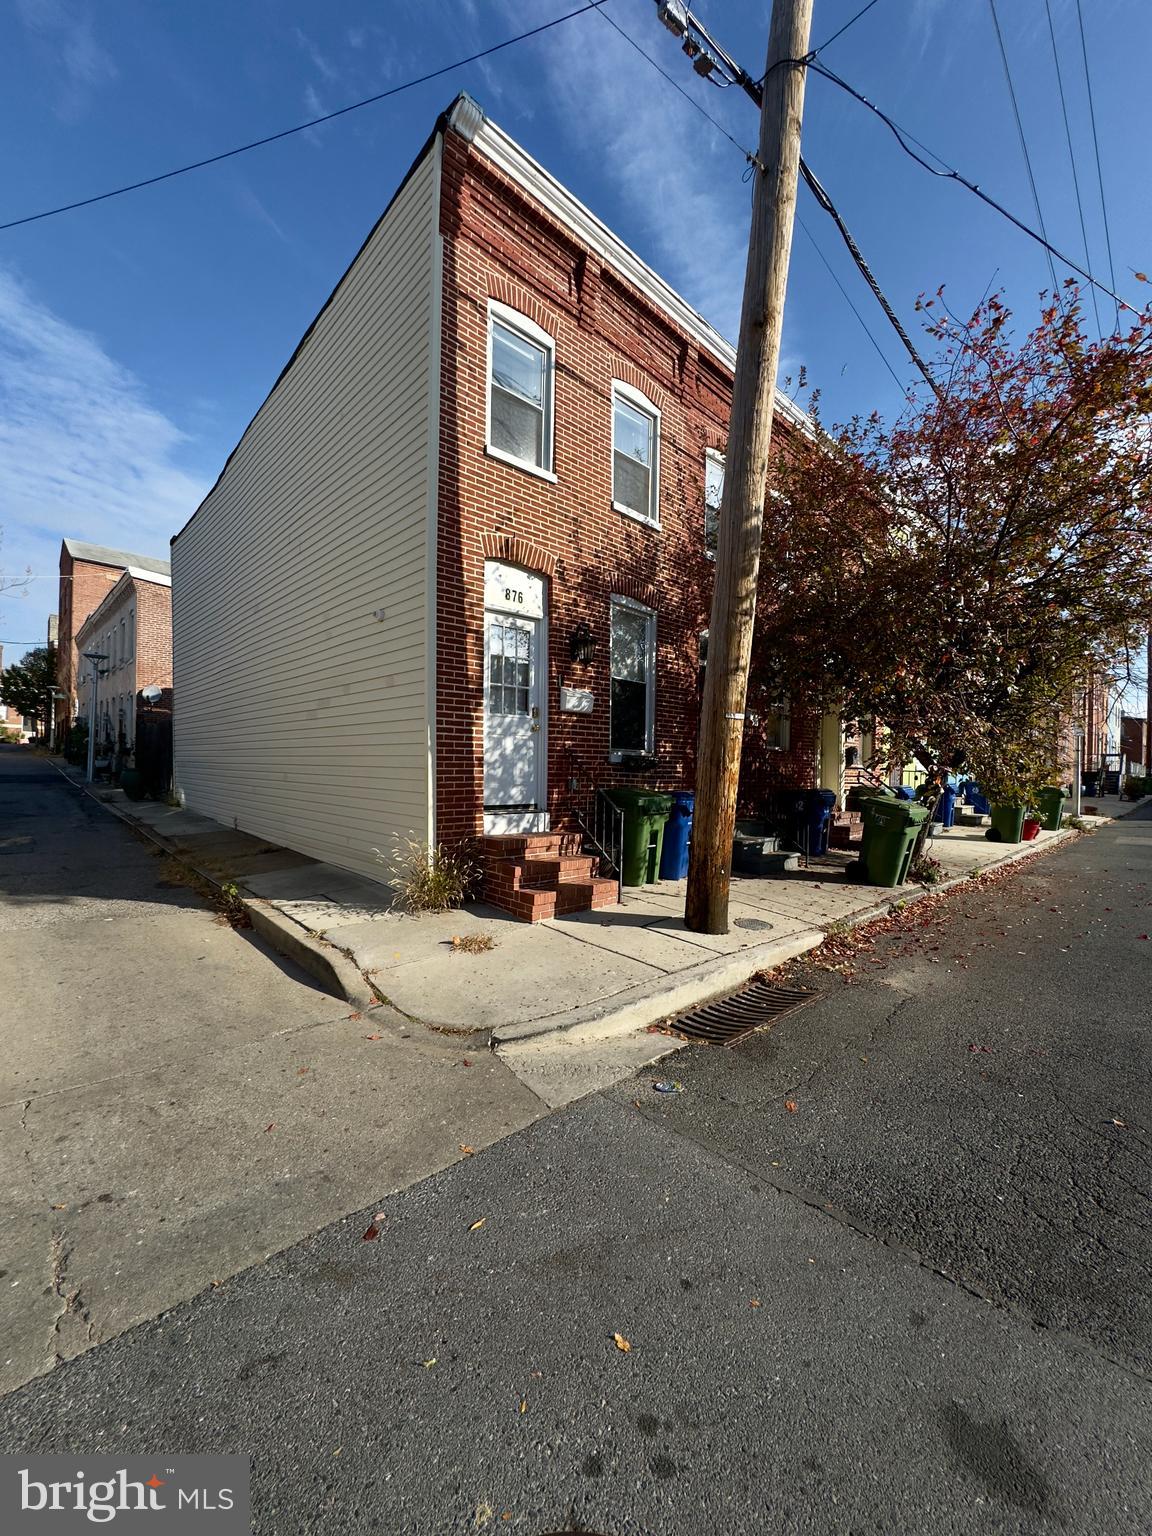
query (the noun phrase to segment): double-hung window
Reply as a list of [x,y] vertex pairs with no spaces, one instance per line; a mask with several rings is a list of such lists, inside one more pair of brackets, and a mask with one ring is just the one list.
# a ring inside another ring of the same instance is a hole
[[613,461],[613,506],[619,511],[654,525],[659,526],[659,411],[643,394],[620,381],[613,383],[613,412],[612,435]]
[[611,600],[610,644],[610,749],[612,754],[650,754],[654,749],[656,635],[656,616],[653,611],[627,598],[613,596]]
[[717,450],[707,449],[705,457],[704,495],[704,542],[706,554],[715,558],[718,542],[719,518],[724,486],[725,456]]
[[551,337],[533,322],[502,305],[492,302],[489,307],[488,453],[548,478],[552,478],[554,344]]

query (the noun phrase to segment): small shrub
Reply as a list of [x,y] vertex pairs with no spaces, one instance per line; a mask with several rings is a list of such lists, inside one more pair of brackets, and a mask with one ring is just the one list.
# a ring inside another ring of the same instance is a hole
[[235,882],[229,881],[223,884],[215,894],[214,901],[217,908],[217,921],[235,928],[244,928],[250,926],[250,918],[244,905],[238,888]]
[[388,883],[395,890],[392,906],[409,913],[438,913],[461,907],[476,888],[480,873],[479,866],[462,853],[446,850],[442,844],[431,846],[410,836],[393,835],[394,845],[390,855],[373,848],[374,856],[388,868]]
[[926,885],[932,885],[940,882],[946,878],[946,871],[942,863],[935,858],[927,855],[921,855],[912,865],[909,872],[911,880]]
[[1072,815],[1067,815],[1062,818],[1062,828],[1066,830],[1073,830],[1079,832],[1086,832],[1091,830],[1089,824],[1083,817]]

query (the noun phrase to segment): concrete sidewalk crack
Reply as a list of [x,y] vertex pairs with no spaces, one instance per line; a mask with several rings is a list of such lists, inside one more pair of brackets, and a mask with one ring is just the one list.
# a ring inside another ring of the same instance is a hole
[[67,1267],[72,1254],[72,1245],[62,1227],[52,1234],[50,1245],[51,1271],[51,1291],[60,1304],[51,1326],[49,1345],[56,1364],[71,1358],[81,1350],[73,1349],[65,1353],[61,1346],[68,1342],[67,1335],[78,1328],[82,1329],[83,1349],[97,1343],[96,1329],[88,1307],[83,1301],[79,1285],[69,1287],[67,1279]]

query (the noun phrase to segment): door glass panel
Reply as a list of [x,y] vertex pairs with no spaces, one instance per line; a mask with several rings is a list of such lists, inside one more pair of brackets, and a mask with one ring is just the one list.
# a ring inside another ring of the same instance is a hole
[[530,712],[531,656],[531,632],[522,626],[493,619],[489,623],[489,672],[488,709],[490,715],[512,715],[527,716]]

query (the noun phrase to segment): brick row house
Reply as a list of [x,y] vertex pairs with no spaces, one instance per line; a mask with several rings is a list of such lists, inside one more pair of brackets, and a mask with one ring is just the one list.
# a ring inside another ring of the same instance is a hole
[[135,749],[137,696],[143,688],[172,689],[171,577],[166,574],[129,564],[76,633],[76,648],[81,657],[88,653],[100,656],[100,675],[93,700],[93,667],[84,662],[78,683],[78,717],[91,722],[94,717],[97,749],[102,756],[116,755],[121,761]]
[[[95,611],[102,605],[130,567],[138,574],[136,580],[150,575],[170,579],[170,561],[106,547],[67,537],[61,545],[57,637],[57,701],[54,739],[62,745],[72,721],[78,717],[83,674],[91,668],[81,657],[80,633]],[[158,638],[149,637],[146,623],[146,643],[166,646],[170,657],[170,599],[166,599],[168,612],[156,616],[159,625]],[[140,628],[134,616],[134,628]]]
[[[690,789],[713,572],[712,552],[735,358],[731,344],[464,95],[444,114],[404,182],[289,362],[201,507],[173,541],[176,783],[187,804],[224,822],[378,879],[387,875],[375,854],[394,834],[454,847],[482,837],[488,898],[529,919],[615,899],[580,830],[599,791],[617,784]],[[753,771],[811,786],[821,763],[821,722],[783,711],[752,724]],[[781,396],[776,417],[780,441],[808,428],[805,416]]]

